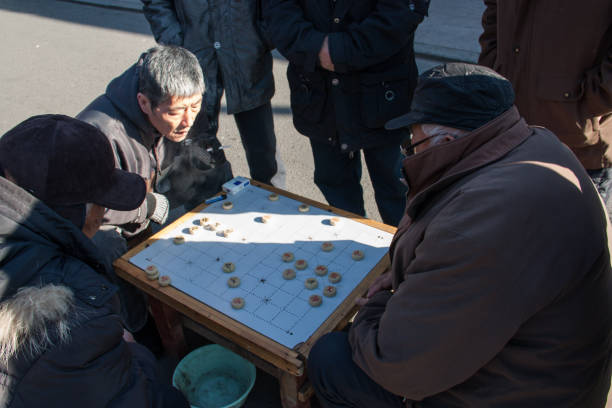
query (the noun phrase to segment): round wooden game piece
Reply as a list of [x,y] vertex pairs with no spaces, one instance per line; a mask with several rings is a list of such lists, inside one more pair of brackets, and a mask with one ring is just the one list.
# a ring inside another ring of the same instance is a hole
[[232,299],[231,304],[232,308],[237,309],[241,309],[243,308],[245,304],[245,300],[241,297],[236,297]]
[[183,244],[185,241],[185,237],[183,236],[176,236],[178,237],[174,237],[173,241],[175,245],[176,244],[179,245],[179,244]]
[[282,258],[283,262],[289,262],[293,261],[294,257],[294,254],[291,252],[286,252],[282,254]]
[[329,286],[325,286],[325,287],[323,290],[324,297],[325,296],[329,297],[333,297],[336,295],[337,291],[335,287],[330,285]]
[[267,223],[271,220],[271,216],[269,215],[264,215],[259,218],[261,218],[261,222],[263,223]]
[[158,268],[154,265],[149,265],[144,270],[146,275],[153,275],[159,273]]
[[229,237],[229,236],[233,230],[234,229],[228,228],[230,229],[226,229],[219,234],[224,237]]
[[214,231],[216,230],[216,226],[212,224],[206,224],[204,227],[204,229],[210,231]]
[[324,276],[328,273],[328,269],[326,266],[322,265],[318,265],[315,269],[315,274],[320,276]]
[[292,269],[285,269],[282,273],[282,275],[283,279],[287,280],[291,280],[295,278],[296,276],[296,272]]
[[295,262],[295,268],[299,270],[303,270],[307,268],[307,264],[308,265],[306,261],[302,259],[300,259]]
[[191,234],[195,234],[199,228],[199,227],[194,225],[189,228],[189,233]]
[[342,278],[341,274],[337,272],[331,272],[328,277],[328,279],[331,283],[335,283],[339,282]]
[[241,282],[240,278],[235,276],[228,278],[227,284],[230,288],[234,288],[239,286]]
[[271,201],[275,201],[279,200],[279,195],[274,193],[273,193],[269,195],[268,198]]
[[223,264],[222,268],[223,272],[228,273],[234,272],[236,268],[234,263],[230,262],[227,262]]
[[333,217],[329,219],[329,223],[332,227],[333,226],[337,225],[340,221],[340,219],[336,217]]
[[307,289],[311,290],[316,288],[318,287],[318,283],[317,279],[313,278],[307,278],[304,283],[304,285]]
[[171,280],[170,276],[164,275],[163,275],[159,277],[158,280],[159,285],[163,287],[167,286],[171,284]]
[[358,261],[362,260],[364,257],[365,256],[363,251],[359,250],[356,250],[352,252],[352,256],[351,254],[353,260]]
[[318,295],[311,295],[309,298],[309,304],[314,307],[317,307],[321,305],[322,303],[322,297]]
[[332,242],[323,242],[321,245],[321,249],[325,252],[329,252],[333,250],[334,248],[334,246]]
[[203,226],[207,223],[208,223],[210,219],[208,218],[210,217],[205,217],[201,218],[199,222],[201,226]]
[[308,212],[310,207],[306,204],[300,204],[298,207],[298,211],[301,212]]
[[222,208],[226,210],[229,210],[233,208],[233,203],[230,201],[226,201],[222,204]]
[[147,279],[151,280],[155,280],[160,276],[160,272],[158,271],[153,272],[155,273],[147,273],[146,275]]

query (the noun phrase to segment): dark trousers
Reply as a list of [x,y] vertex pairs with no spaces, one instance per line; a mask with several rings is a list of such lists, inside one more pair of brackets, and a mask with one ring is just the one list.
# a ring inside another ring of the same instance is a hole
[[609,219],[612,220],[612,168],[602,168],[604,169],[592,170],[587,170],[587,171],[597,190],[601,196],[605,206]]
[[271,184],[271,179],[277,172],[277,163],[275,158],[276,150],[276,139],[274,129],[272,108],[270,102],[254,109],[234,114],[234,118],[240,134],[250,172],[251,178],[267,184]]
[[[310,140],[314,161],[314,182],[321,191],[327,201],[331,206],[365,216],[363,190],[361,185],[362,167],[360,150],[352,153],[342,151],[336,146]],[[401,153],[398,145],[387,145],[362,150],[374,190],[376,203],[383,222],[390,225],[397,226],[404,212],[406,203],[405,198],[407,188],[400,180]]]
[[[270,185],[272,177],[277,173],[276,150],[276,139],[274,129],[271,101],[253,109],[233,114],[243,145],[251,178]],[[206,91],[204,95],[205,105],[199,116],[206,115],[209,138],[217,138],[219,116],[221,108],[221,100],[223,93],[223,82],[219,68],[216,83],[206,85]]]
[[320,338],[311,349],[308,359],[308,376],[322,407],[327,408],[354,407],[373,408],[398,408],[406,406],[402,397],[391,393],[383,388],[375,382],[353,362],[347,332],[332,332]]

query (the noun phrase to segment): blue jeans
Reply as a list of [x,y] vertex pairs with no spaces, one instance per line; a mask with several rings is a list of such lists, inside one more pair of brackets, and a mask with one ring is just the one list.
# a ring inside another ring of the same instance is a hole
[[353,362],[348,336],[346,332],[332,332],[320,338],[311,349],[308,359],[308,376],[322,407],[327,408],[354,407],[373,408],[406,408],[402,397],[391,393],[383,388],[375,382]]
[[587,170],[587,172],[593,182],[603,201],[608,215],[609,219],[612,220],[612,168],[602,168],[604,169],[591,170]]
[[[314,182],[321,191],[329,204],[334,207],[360,215],[365,216],[363,193],[361,184],[362,168],[360,150],[353,153],[343,152],[336,146],[310,140],[314,161]],[[374,190],[376,203],[383,222],[390,225],[397,226],[405,210],[407,188],[400,180],[401,153],[398,145],[386,145],[362,150]]]

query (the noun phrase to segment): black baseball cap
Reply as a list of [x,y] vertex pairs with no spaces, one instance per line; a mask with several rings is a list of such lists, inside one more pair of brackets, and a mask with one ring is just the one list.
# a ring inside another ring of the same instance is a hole
[[515,97],[512,85],[508,80],[493,70],[483,66],[465,63],[447,63],[433,68],[423,73],[419,76],[409,112],[387,122],[385,128],[391,130],[410,126],[416,124],[437,124],[470,131],[479,127],[499,116],[513,106]]
[[115,168],[115,162],[113,152],[109,142],[104,134],[92,125],[64,115],[50,114],[31,117],[10,130],[0,138],[0,167],[9,174],[17,184],[51,207],[67,207],[79,204],[92,203],[115,210],[128,211],[139,207],[146,195],[146,186],[144,180],[138,175]]

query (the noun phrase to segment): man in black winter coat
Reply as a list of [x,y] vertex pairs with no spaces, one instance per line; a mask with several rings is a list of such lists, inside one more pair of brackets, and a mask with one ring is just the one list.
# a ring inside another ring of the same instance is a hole
[[290,61],[287,73],[291,94],[291,106],[295,128],[310,139],[315,168],[314,180],[330,205],[365,216],[361,178],[361,154],[362,150],[374,189],[377,205],[383,221],[388,224],[397,225],[404,211],[406,187],[400,181],[400,144],[408,134],[403,130],[384,130],[384,123],[402,112],[402,107],[410,104],[417,76],[413,47],[414,32],[427,13],[429,0],[365,0],[361,1],[343,0],[262,0],[263,30],[269,41]]
[[45,407],[49,408],[82,407],[176,408],[189,406],[185,398],[175,389],[158,382],[154,357],[146,348],[136,343],[122,325],[117,294],[117,282],[91,238],[100,226],[105,208],[128,211],[138,207],[145,197],[145,183],[138,175],[115,169],[112,149],[105,136],[91,125],[63,115],[43,115],[28,119],[0,137],[0,385],[0,408]]

